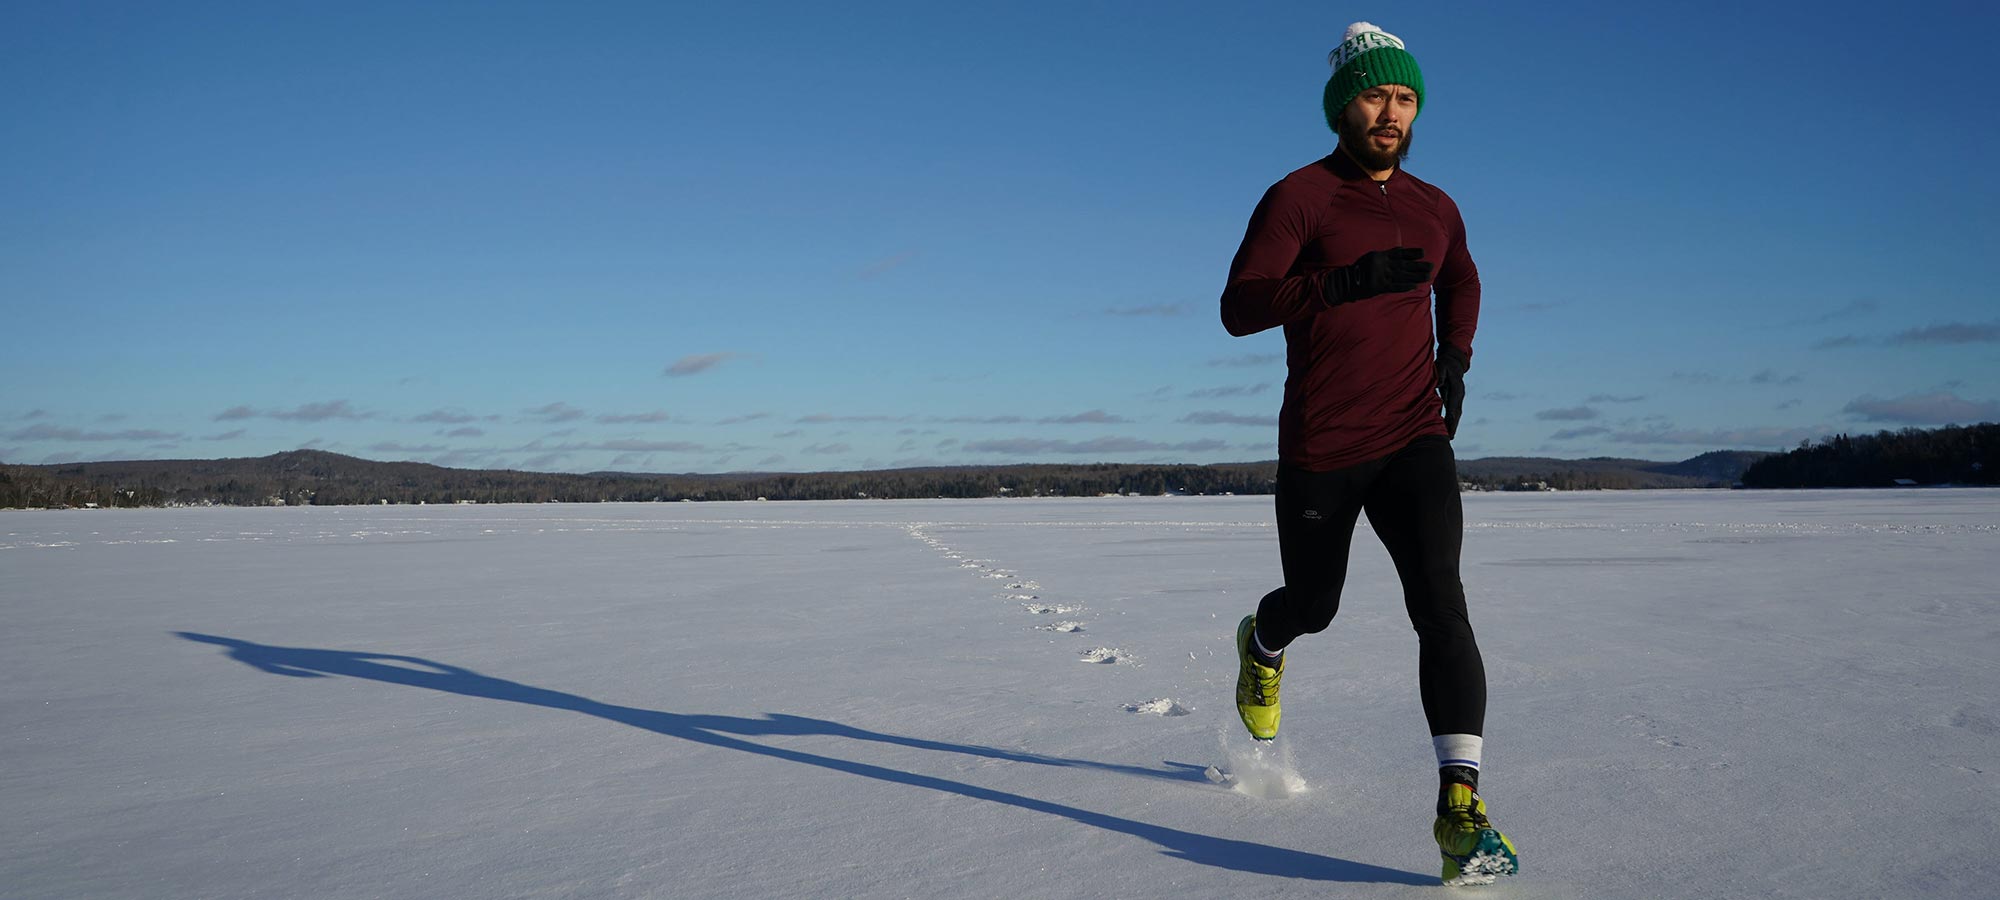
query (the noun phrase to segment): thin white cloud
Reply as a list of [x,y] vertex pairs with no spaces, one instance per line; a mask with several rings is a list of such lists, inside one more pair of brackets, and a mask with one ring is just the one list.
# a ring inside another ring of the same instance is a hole
[[872,280],[903,266],[918,256],[917,251],[905,251],[872,263],[863,268],[858,272],[857,277],[862,280]]
[[1970,424],[2000,420],[2000,403],[1969,401],[1949,392],[1937,392],[1926,394],[1912,394],[1882,400],[1871,395],[1858,398],[1845,406],[1842,411],[1864,421],[1916,425]]
[[672,377],[682,377],[708,371],[740,355],[732,352],[718,352],[684,356],[667,366],[662,374]]
[[1094,409],[1088,411],[1066,416],[1045,417],[1038,421],[1043,424],[1124,424],[1130,422],[1125,418],[1108,413],[1101,409]]
[[714,448],[699,443],[680,441],[611,440],[592,445],[585,445],[582,449],[586,449],[625,452],[648,452],[704,453],[711,452]]
[[409,420],[418,423],[455,424],[463,424],[478,421],[478,417],[469,414],[448,410],[441,409],[423,413]]
[[669,415],[661,410],[652,412],[632,414],[601,414],[595,417],[595,421],[605,424],[660,424],[670,421]]
[[966,442],[963,450],[971,453],[1016,455],[1089,454],[1116,454],[1165,451],[1184,452],[1210,452],[1226,449],[1228,445],[1221,440],[1205,440],[1175,443],[1165,443],[1126,437],[1105,437],[1086,441],[1070,441],[1029,438],[1019,438]]
[[525,414],[541,422],[550,424],[576,421],[586,417],[587,413],[564,402],[556,402],[534,409],[524,410]]
[[212,417],[216,421],[233,421],[260,417],[285,421],[304,422],[322,422],[330,420],[362,420],[374,418],[374,414],[356,411],[345,399],[304,404],[289,410],[260,410],[243,405],[230,408]]
[[1248,354],[1211,360],[1206,364],[1211,367],[1254,367],[1267,366],[1282,363],[1285,358],[1283,354],[1275,353],[1266,354]]
[[1228,386],[1195,390],[1185,395],[1187,399],[1212,399],[1234,397],[1257,396],[1271,389],[1271,383],[1259,383],[1252,385]]
[[1278,418],[1274,415],[1245,415],[1216,411],[1192,412],[1178,420],[1185,424],[1208,425],[1232,425],[1243,426],[1276,427]]
[[1609,439],[1617,443],[1684,446],[1691,445],[1715,449],[1764,449],[1796,446],[1801,441],[1813,439],[1827,433],[1827,429],[1766,427],[1741,429],[1680,429],[1662,426],[1653,429],[1614,432]]
[[1913,345],[1984,343],[2000,342],[2000,322],[1982,323],[1943,323],[1901,332],[1888,338],[1887,343],[1893,345]]
[[1787,324],[1798,325],[1819,325],[1866,315],[1879,309],[1879,304],[1871,300],[1856,300],[1815,316],[1794,320]]
[[406,445],[396,442],[382,442],[367,446],[369,452],[382,453],[425,454],[434,454],[448,451],[446,447],[434,445]]
[[1984,343],[2000,343],[2000,321],[1988,322],[1949,322],[1905,330],[1881,337],[1873,337],[1862,335],[1847,335],[1819,340],[1812,345],[1813,349],[1835,349],[1862,346],[1879,346],[1892,347],[1949,345]]
[[796,424],[808,424],[812,425],[833,424],[881,423],[908,421],[908,417],[896,417],[884,415],[847,415],[813,414],[796,419]]
[[336,419],[347,420],[359,420],[371,417],[351,408],[346,400],[335,400],[326,402],[303,404],[295,409],[283,411],[273,411],[266,414],[271,418],[287,421],[320,422]]
[[1188,305],[1183,303],[1157,304],[1105,309],[1103,314],[1118,317],[1178,317],[1188,313]]
[[1022,424],[1027,421],[1024,417],[1016,415],[1001,415],[999,416],[964,416],[944,418],[935,420],[941,424],[1006,425],[1013,424]]
[[6,434],[7,439],[17,441],[64,441],[87,442],[133,441],[178,442],[186,439],[183,434],[149,429],[132,429],[116,431],[94,431],[44,424],[37,424]]

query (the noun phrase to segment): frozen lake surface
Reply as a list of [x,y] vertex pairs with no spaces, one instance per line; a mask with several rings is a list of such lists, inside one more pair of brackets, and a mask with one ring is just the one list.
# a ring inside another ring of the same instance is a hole
[[[1437,897],[1438,862],[1428,834],[1436,779],[1415,686],[1415,646],[1388,558],[1363,524],[1339,620],[1289,652],[1283,736],[1259,755],[1234,719],[1232,628],[1279,576],[1269,497],[0,512],[0,895],[10,898],[968,897]],[[1468,494],[1464,577],[1491,684],[1484,794],[1522,854],[1522,875],[1468,895],[1546,898],[1993,896],[2000,881],[2000,491]],[[1203,776],[1211,765],[1239,774],[1228,788]]]

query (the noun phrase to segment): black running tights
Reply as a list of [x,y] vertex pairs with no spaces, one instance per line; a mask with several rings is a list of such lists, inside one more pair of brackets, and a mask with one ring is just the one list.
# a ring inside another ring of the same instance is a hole
[[1483,664],[1468,618],[1459,570],[1463,523],[1454,454],[1444,436],[1425,436],[1384,458],[1329,472],[1313,472],[1280,465],[1276,498],[1277,525],[1285,584],[1262,598],[1258,611],[1258,636],[1268,650],[1281,650],[1300,634],[1318,633],[1328,627],[1338,611],[1354,529],[1362,510],[1393,560],[1403,588],[1406,608],[1419,639],[1419,692],[1432,734],[1482,734],[1487,692]]

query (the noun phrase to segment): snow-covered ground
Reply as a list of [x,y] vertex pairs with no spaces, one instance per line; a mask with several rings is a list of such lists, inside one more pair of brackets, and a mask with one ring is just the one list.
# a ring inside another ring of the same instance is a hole
[[[1428,832],[1436,780],[1415,686],[1415,648],[1387,557],[1363,525],[1336,626],[1292,646],[1282,738],[1259,759],[1232,712],[1232,627],[1278,577],[1269,497],[1228,498],[0,512],[0,895],[10,898],[707,897],[1402,897],[1452,890],[1494,897],[1993,897],[2000,886],[2000,491],[1468,495],[1465,578],[1491,684],[1484,793],[1523,856],[1523,874],[1490,887],[1442,889]],[[1211,765],[1237,773],[1232,787],[1204,777]]]

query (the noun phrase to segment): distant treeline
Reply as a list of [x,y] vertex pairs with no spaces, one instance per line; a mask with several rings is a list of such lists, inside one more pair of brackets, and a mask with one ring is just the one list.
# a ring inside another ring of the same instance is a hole
[[[451,469],[424,463],[372,461],[320,451],[300,450],[251,459],[126,461],[34,466],[0,465],[0,508],[123,507],[181,505],[326,505],[448,503],[612,502],[1020,497],[1119,494],[1267,494],[1274,489],[1276,462],[1199,465],[1027,465],[780,474],[665,475],[621,473],[580,474]],[[1899,483],[1985,485],[2000,483],[2000,425],[1990,424],[1881,432],[1871,436],[1835,435],[1784,454],[1719,450],[1676,463],[1623,459],[1484,458],[1458,461],[1461,484],[1469,490],[1572,490],[1746,486],[1760,488],[1891,486]]]
[[1877,487],[1908,483],[1920,485],[2000,485],[2000,424],[1984,423],[1971,426],[1949,426],[1929,430],[1912,428],[1857,436],[1838,434],[1756,462],[1742,475],[1745,487],[1766,488]]
[[1544,458],[1498,457],[1457,461],[1461,485],[1474,490],[1605,490],[1732,487],[1751,464],[1771,454],[1758,451],[1713,451],[1676,463],[1617,458],[1560,459]]
[[378,462],[319,451],[299,450],[253,459],[129,461],[40,466],[0,466],[0,507],[113,507],[179,505],[308,505],[496,503],[805,500],[872,498],[965,498],[1011,496],[1093,496],[1108,493],[1258,494],[1271,492],[1276,463],[1203,465],[1036,465],[785,474],[665,475],[618,473],[579,474],[453,469],[415,462]]
[[[416,462],[377,462],[320,451],[300,450],[251,459],[126,461],[34,466],[0,466],[0,508],[117,507],[183,505],[309,505],[687,501],[947,498],[1191,494],[1268,494],[1275,488],[1276,462],[1200,465],[1029,465],[778,474],[671,475],[618,473],[579,474],[454,469]],[[1461,483],[1475,490],[1727,487],[1762,453],[1717,450],[1677,464],[1623,459],[1500,458],[1460,461]]]

